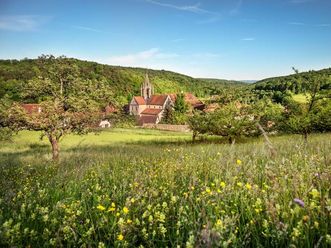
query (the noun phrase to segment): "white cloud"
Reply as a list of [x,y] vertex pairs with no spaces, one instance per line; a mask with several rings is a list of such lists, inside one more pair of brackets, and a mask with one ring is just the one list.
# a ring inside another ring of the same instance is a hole
[[230,15],[235,15],[239,13],[243,3],[243,0],[238,0],[236,3],[234,8],[229,11]]
[[107,59],[106,60],[105,62],[110,64],[121,65],[126,66],[124,65],[137,66],[142,66],[153,61],[158,60],[162,60],[175,58],[179,56],[178,54],[174,53],[162,53],[159,48],[151,48],[151,49],[135,53],[124,55],[117,56],[113,56]]
[[163,7],[170,8],[182,11],[190,12],[192,13],[205,15],[210,17],[205,20],[202,20],[197,22],[198,24],[202,24],[213,23],[219,20],[221,16],[220,14],[200,7],[201,5],[202,4],[198,3],[191,5],[179,5],[171,4],[153,0],[145,0],[145,2]]
[[146,2],[157,5],[164,7],[166,7],[176,9],[178,10],[191,12],[196,13],[214,13],[212,12],[202,8],[200,8],[201,3],[197,3],[193,5],[178,5],[165,3],[153,0],[145,0]]
[[331,24],[325,23],[324,24],[320,24],[314,25],[317,27],[331,27]]
[[4,30],[15,31],[36,31],[39,27],[50,19],[51,18],[46,16],[32,15],[12,15],[10,16],[0,16],[0,29]]
[[243,38],[242,41],[253,41],[257,40],[253,37],[246,37],[248,38]]
[[101,30],[95,29],[90,27],[82,26],[78,26],[75,25],[71,27],[73,28],[86,31],[97,32],[104,32]]
[[207,19],[198,21],[197,23],[200,24],[204,24],[213,23],[219,21],[221,17],[221,15],[216,15],[216,14]]

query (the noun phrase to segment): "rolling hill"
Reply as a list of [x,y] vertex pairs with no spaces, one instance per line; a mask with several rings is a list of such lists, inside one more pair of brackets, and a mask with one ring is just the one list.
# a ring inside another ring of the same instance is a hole
[[314,71],[302,72],[297,74],[293,74],[286,76],[276,77],[264,79],[252,84],[255,90],[264,91],[278,91],[282,92],[286,91],[290,91],[295,94],[299,94],[305,92],[308,88],[310,83],[318,79],[321,83],[321,89],[331,89],[331,68],[322,69],[322,70]]
[[[121,105],[126,104],[129,98],[133,95],[140,94],[140,86],[144,79],[145,72],[148,72],[150,79],[154,86],[156,93],[166,93],[191,92],[199,97],[203,97],[207,96],[216,89],[224,87],[226,85],[238,86],[240,84],[236,82],[221,80],[198,79],[174,72],[162,70],[153,70],[141,68],[137,68],[114,66],[99,64],[95,62],[84,61],[72,58],[68,58],[72,66],[76,66],[79,70],[77,77],[82,80],[91,80],[95,82],[102,83],[108,90],[113,92],[117,103]],[[0,60],[0,99],[6,95],[12,100],[30,102],[35,102],[39,99],[23,99],[21,96],[22,85],[36,76],[39,69],[38,64],[36,59],[25,59],[21,60]]]

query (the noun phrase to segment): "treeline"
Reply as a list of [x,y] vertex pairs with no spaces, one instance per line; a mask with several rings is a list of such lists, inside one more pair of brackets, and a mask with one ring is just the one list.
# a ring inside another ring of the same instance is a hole
[[[93,83],[100,84],[105,88],[112,92],[117,105],[125,105],[132,96],[140,94],[140,86],[144,79],[145,72],[148,72],[151,80],[155,88],[155,92],[160,94],[165,93],[191,92],[199,97],[205,97],[211,95],[218,89],[222,88],[225,84],[230,85],[233,83],[225,80],[221,83],[216,81],[197,79],[177,73],[161,70],[153,70],[141,68],[136,68],[113,66],[105,65],[94,62],[84,61],[72,58],[66,58],[70,66],[78,68],[75,76],[79,80],[84,81],[88,80]],[[29,103],[41,101],[40,96],[27,99],[22,96],[22,92],[24,85],[30,80],[34,79],[40,73],[40,65],[37,59],[24,59],[22,60],[0,60],[0,99],[5,96],[10,99],[16,101],[21,101]],[[49,67],[52,65],[42,65]]]
[[244,137],[257,136],[263,133],[289,133],[302,134],[306,141],[309,134],[313,132],[331,132],[331,91],[330,76],[325,73],[331,71],[328,69],[317,72],[297,73],[286,78],[289,79],[296,79],[296,82],[300,83],[301,92],[307,101],[300,103],[294,100],[291,92],[284,82],[273,86],[269,81],[262,84],[258,84],[252,87],[235,88],[230,91],[222,91],[218,92],[218,97],[214,99],[213,104],[218,106],[211,111],[197,112],[188,120],[190,126],[193,131],[193,139],[202,135],[213,135],[228,138],[231,143],[235,138]]
[[271,97],[274,101],[281,102],[283,98],[289,95],[294,94],[303,94],[307,92],[315,81],[320,81],[320,90],[327,90],[331,88],[331,68],[324,69],[316,71],[312,71],[304,72],[299,73],[294,67],[296,73],[291,75],[273,78],[269,78],[259,81],[255,83],[251,86],[253,91],[261,98],[265,96]]

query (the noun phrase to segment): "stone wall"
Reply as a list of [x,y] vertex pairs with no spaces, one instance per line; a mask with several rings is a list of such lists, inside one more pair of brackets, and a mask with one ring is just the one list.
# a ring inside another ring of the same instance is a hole
[[143,128],[155,129],[162,130],[172,131],[185,132],[189,132],[190,130],[188,125],[179,125],[161,124],[143,124]]

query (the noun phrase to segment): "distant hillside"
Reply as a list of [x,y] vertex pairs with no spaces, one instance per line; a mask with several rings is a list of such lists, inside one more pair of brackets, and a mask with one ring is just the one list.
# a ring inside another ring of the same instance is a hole
[[297,94],[305,92],[308,87],[309,83],[317,79],[321,81],[321,88],[328,89],[331,87],[331,68],[321,69],[323,70],[303,72],[286,76],[276,77],[264,79],[251,85],[255,90],[264,91],[281,91],[279,92],[289,91],[294,92],[292,93]]
[[[79,69],[79,73],[78,77],[84,80],[92,80],[104,83],[106,87],[114,93],[116,101],[120,104],[125,104],[131,96],[140,94],[140,86],[144,79],[145,72],[148,72],[150,79],[154,86],[156,93],[166,93],[191,92],[200,97],[207,96],[216,89],[221,88],[230,83],[235,83],[232,85],[237,85],[241,83],[223,80],[201,79],[197,79],[177,73],[163,70],[153,70],[141,68],[136,68],[113,66],[105,65],[94,62],[84,61],[76,59],[69,59],[75,67],[76,65]],[[27,99],[22,99],[20,95],[22,86],[25,82],[35,77],[38,70],[37,60],[33,59],[26,59],[22,60],[0,60],[0,99],[6,94],[12,99],[19,101],[27,101]],[[28,99],[28,101],[38,101],[38,99]]]
[[232,80],[219,79],[211,78],[197,78],[200,80],[210,83],[216,83],[220,85],[229,86],[233,87],[242,86],[246,85],[245,82]]

